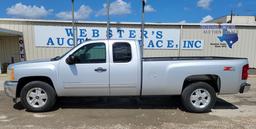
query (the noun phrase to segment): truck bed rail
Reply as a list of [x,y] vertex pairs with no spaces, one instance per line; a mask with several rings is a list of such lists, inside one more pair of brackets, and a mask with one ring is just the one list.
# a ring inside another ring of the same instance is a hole
[[230,60],[243,59],[247,59],[247,58],[231,57],[226,57],[210,56],[182,56],[180,57],[143,57],[142,60],[145,61],[169,61],[184,60]]

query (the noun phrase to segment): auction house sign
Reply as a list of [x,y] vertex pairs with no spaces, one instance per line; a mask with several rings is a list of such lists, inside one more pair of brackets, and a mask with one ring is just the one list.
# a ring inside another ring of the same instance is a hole
[[[34,27],[35,39],[35,45],[38,47],[72,47],[73,45],[73,34],[72,27],[56,26],[36,26]],[[180,29],[159,29],[147,28],[144,32],[144,48],[149,49],[179,49],[180,35]],[[106,39],[106,31],[107,31],[105,27],[78,27],[77,30],[77,42],[78,44],[82,43],[86,41],[86,39]],[[141,31],[138,27],[137,29],[131,28],[111,28],[110,31],[110,38],[113,39],[125,39],[138,40],[138,42],[141,42]],[[182,41],[181,48],[184,49],[184,45],[186,48]],[[187,48],[190,49],[199,49],[195,48],[191,47],[193,48]]]

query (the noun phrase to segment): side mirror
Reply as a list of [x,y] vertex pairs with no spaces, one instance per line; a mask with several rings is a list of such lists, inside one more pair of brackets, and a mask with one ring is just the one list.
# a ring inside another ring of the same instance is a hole
[[71,55],[66,59],[66,63],[70,65],[72,65],[76,63],[76,59],[77,59],[75,56]]

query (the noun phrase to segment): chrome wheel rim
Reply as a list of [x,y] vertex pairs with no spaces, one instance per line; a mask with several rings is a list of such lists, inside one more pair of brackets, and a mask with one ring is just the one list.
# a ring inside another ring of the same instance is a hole
[[193,106],[197,108],[201,108],[200,109],[204,108],[209,105],[209,104],[211,100],[211,96],[209,92],[207,90],[203,89],[197,89],[193,91],[190,97],[190,101]]
[[26,96],[27,101],[29,105],[35,108],[39,108],[44,106],[46,103],[48,99],[47,93],[41,88],[40,88],[36,87],[38,88],[33,88],[29,90]]

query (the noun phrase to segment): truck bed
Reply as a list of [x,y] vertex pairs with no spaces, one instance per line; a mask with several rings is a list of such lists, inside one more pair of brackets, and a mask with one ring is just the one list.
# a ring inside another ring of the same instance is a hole
[[146,61],[170,61],[185,60],[230,60],[243,59],[247,59],[247,58],[231,57],[226,57],[210,56],[183,56],[179,57],[143,57],[143,59],[141,60]]
[[[190,56],[186,57],[149,57],[143,58],[143,88],[142,95],[166,95],[170,94],[173,95],[177,95],[181,94],[184,81],[188,78],[192,76],[206,76],[210,75],[215,77],[220,78],[221,86],[220,94],[238,93],[240,88],[240,84],[245,83],[245,80],[241,80],[242,69],[248,62],[247,58],[227,57],[203,56],[204,57],[198,56]],[[224,70],[227,66],[228,70]]]

